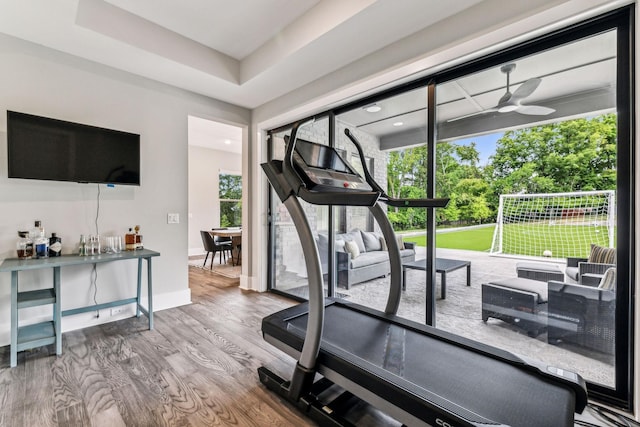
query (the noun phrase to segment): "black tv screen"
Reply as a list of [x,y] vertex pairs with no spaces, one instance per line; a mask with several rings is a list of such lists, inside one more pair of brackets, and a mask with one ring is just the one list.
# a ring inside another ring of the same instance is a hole
[[27,179],[134,185],[140,185],[140,135],[116,130],[107,129],[12,111],[7,112],[8,177]]

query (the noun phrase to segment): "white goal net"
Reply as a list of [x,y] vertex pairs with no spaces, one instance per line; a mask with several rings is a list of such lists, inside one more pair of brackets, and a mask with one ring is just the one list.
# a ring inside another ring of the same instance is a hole
[[591,243],[607,247],[614,247],[615,225],[615,192],[611,190],[563,193],[501,195],[494,236],[490,253],[517,256],[562,258],[571,257],[588,257]]

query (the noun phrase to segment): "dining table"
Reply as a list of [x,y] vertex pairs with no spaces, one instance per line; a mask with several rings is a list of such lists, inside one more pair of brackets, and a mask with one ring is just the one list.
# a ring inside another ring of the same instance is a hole
[[212,229],[209,233],[213,236],[231,238],[231,243],[232,265],[237,266],[241,265],[241,248],[242,232],[241,228],[220,228],[216,229]]

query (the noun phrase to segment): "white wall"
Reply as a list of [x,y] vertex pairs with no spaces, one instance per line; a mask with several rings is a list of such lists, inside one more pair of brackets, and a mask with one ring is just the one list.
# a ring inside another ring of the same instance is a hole
[[190,145],[188,151],[189,201],[189,235],[188,239],[189,255],[196,255],[204,253],[200,230],[209,230],[214,227],[220,227],[219,180],[220,171],[242,173],[242,155]]
[[[32,224],[35,219],[42,220],[47,232],[56,232],[63,240],[63,253],[70,253],[81,234],[94,234],[98,185],[8,179],[6,152],[6,114],[7,109],[141,134],[141,187],[101,187],[99,229],[101,234],[124,234],[127,228],[140,224],[145,247],[159,251],[161,256],[153,260],[154,294],[154,308],[159,309],[190,303],[187,268],[188,240],[188,175],[187,116],[192,115],[248,126],[250,118],[248,110],[173,88],[6,36],[0,36],[0,176],[0,260],[15,256],[16,231]],[[98,303],[133,296],[135,292],[135,261],[98,265]],[[70,267],[62,270],[62,310],[93,304],[93,290],[90,286],[90,268]],[[0,273],[0,345],[9,344],[10,318],[10,273]],[[113,320],[105,310],[97,320],[91,312],[63,318],[63,331]],[[51,276],[50,270],[20,276],[20,290],[48,286]],[[26,310],[21,317],[26,323],[51,313],[48,307]],[[180,213],[181,224],[167,224],[168,212]],[[129,307],[122,317],[134,312]]]

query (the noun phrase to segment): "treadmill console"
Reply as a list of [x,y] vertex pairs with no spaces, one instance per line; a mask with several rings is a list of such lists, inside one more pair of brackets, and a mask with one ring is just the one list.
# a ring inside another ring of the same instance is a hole
[[372,191],[371,187],[338,153],[333,147],[315,143],[297,138],[293,156],[293,160],[295,169],[306,185],[309,190],[320,191],[368,191]]

